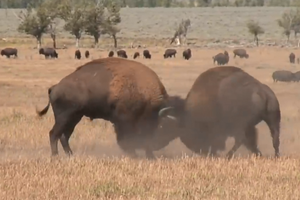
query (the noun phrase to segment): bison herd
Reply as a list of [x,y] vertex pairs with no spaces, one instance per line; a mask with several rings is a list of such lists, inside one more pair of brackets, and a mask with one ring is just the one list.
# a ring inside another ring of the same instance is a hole
[[[112,123],[116,134],[117,143],[122,150],[132,157],[137,157],[135,150],[140,149],[145,151],[147,158],[155,158],[153,152],[166,147],[172,140],[179,138],[186,147],[199,154],[204,155],[208,154],[217,156],[217,150],[225,150],[225,142],[228,137],[235,137],[235,144],[227,155],[228,159],[232,157],[234,153],[241,145],[245,145],[252,153],[258,156],[262,155],[257,144],[257,130],[255,126],[262,121],[266,122],[271,133],[275,156],[279,156],[281,112],[279,102],[273,91],[266,85],[262,83],[238,67],[230,66],[220,66],[209,69],[198,76],[185,98],[175,95],[169,95],[165,87],[155,72],[144,64],[133,60],[113,57],[108,57],[90,61],[80,66],[76,70],[48,89],[48,95],[49,101],[46,107],[40,111],[36,110],[39,116],[45,115],[51,104],[54,115],[55,122],[49,133],[49,137],[52,156],[58,155],[58,142],[59,140],[66,154],[70,155],[73,153],[69,144],[69,140],[76,126],[84,116],[92,119],[103,119]],[[164,56],[175,56],[176,51],[166,50]],[[127,56],[125,51],[118,51],[118,55]],[[143,55],[149,58],[150,53],[144,50]],[[190,50],[186,50],[184,54],[189,58]]]

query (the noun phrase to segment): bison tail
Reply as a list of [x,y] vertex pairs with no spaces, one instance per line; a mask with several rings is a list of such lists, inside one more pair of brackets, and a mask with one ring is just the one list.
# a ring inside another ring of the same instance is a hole
[[50,105],[50,96],[53,86],[52,87],[48,89],[48,94],[49,98],[47,106],[42,110],[40,112],[36,107],[36,112],[39,117],[43,116],[44,115],[48,112]]

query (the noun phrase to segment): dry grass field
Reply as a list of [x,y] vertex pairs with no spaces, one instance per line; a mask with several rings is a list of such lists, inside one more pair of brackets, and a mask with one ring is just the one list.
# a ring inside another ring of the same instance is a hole
[[[41,120],[36,116],[35,109],[44,107],[48,101],[47,89],[81,65],[93,59],[107,56],[108,49],[90,49],[91,59],[74,60],[75,48],[59,49],[59,60],[46,60],[33,49],[34,44],[32,39],[25,38],[16,32],[17,22],[9,11],[10,20],[5,20],[5,13],[0,11],[0,37],[10,38],[9,42],[0,42],[0,47],[13,46],[19,48],[19,59],[0,58],[0,199],[7,200],[47,199],[56,200],[68,199],[73,200],[113,199],[154,200],[216,199],[229,200],[235,199],[256,200],[268,199],[295,200],[300,198],[299,146],[300,142],[300,83],[273,83],[271,76],[272,72],[278,69],[296,71],[300,70],[300,65],[288,63],[288,56],[291,51],[300,56],[300,50],[274,47],[248,48],[250,59],[233,58],[232,48],[192,48],[192,60],[186,61],[181,58],[182,48],[178,48],[178,56],[173,59],[163,59],[164,48],[154,45],[148,48],[152,54],[153,59],[147,60],[140,58],[136,61],[144,63],[158,73],[169,94],[178,94],[184,97],[199,74],[213,66],[212,56],[226,49],[230,55],[229,65],[238,66],[273,89],[279,99],[282,114],[280,151],[282,156],[279,160],[270,159],[274,154],[269,130],[264,122],[259,124],[259,147],[265,157],[258,159],[248,157],[249,152],[242,146],[235,155],[238,157],[230,161],[223,158],[202,158],[192,153],[178,140],[174,140],[166,148],[154,153],[160,158],[155,161],[145,160],[142,151],[139,159],[131,159],[125,156],[116,144],[115,135],[110,123],[100,120],[89,121],[86,117],[78,124],[70,140],[70,145],[75,155],[69,159],[65,156],[59,143],[59,158],[51,160],[48,134],[54,123],[52,109]],[[252,39],[243,25],[246,19],[261,19],[260,22],[267,30],[262,39],[279,39],[283,37],[275,21],[285,8],[229,8],[161,9],[137,9],[127,8],[122,11],[122,38],[166,38],[172,36],[174,17],[179,15],[191,18],[193,25],[190,34],[191,38],[205,39]],[[61,32],[62,40],[58,39],[59,46],[62,42],[74,42],[67,33]],[[219,153],[223,156],[233,145],[233,138],[228,138],[226,151]],[[125,49],[131,59],[135,49]],[[120,40],[120,45],[125,45],[126,40]],[[153,15],[153,20],[148,19]]]
[[[154,153],[161,158],[156,161],[144,160],[141,151],[141,159],[133,160],[123,156],[123,152],[116,146],[115,136],[110,123],[101,120],[89,121],[85,118],[78,124],[71,138],[70,143],[75,155],[69,160],[64,154],[60,146],[60,158],[51,161],[48,133],[53,124],[53,114],[51,109],[43,119],[36,118],[35,106],[42,107],[48,102],[47,88],[71,72],[77,67],[91,59],[73,60],[74,49],[59,50],[59,60],[46,60],[35,51],[24,47],[19,49],[21,56],[17,59],[0,58],[0,125],[1,129],[0,138],[0,199],[138,199],[271,199],[299,199],[300,192],[299,188],[300,174],[298,170],[300,164],[298,153],[300,140],[299,83],[273,83],[271,76],[272,72],[277,69],[300,70],[300,66],[287,63],[290,49],[265,47],[248,49],[250,55],[249,59],[232,58],[232,49],[227,49],[231,56],[229,64],[238,66],[272,88],[279,99],[282,112],[281,147],[282,158],[278,160],[268,159],[274,154],[269,131],[264,123],[259,124],[259,146],[265,158],[260,159],[248,158],[249,152],[243,147],[239,149],[235,156],[242,156],[229,161],[222,158],[218,159],[202,158],[191,153],[180,141],[176,140],[164,149]],[[214,66],[211,57],[224,49],[193,49],[193,58],[187,62],[181,58],[182,49],[178,48],[179,54],[175,59],[162,59],[163,48],[149,48],[153,55],[153,60],[137,59],[141,62],[152,68],[159,76],[170,94],[179,94],[185,96],[193,82],[200,73]],[[107,51],[91,50],[91,54],[94,59],[107,56]],[[229,138],[227,142],[227,151],[232,145],[233,139]],[[130,60],[135,50],[128,49]],[[295,54],[300,54],[299,50],[294,50]],[[221,155],[227,152],[220,152]]]

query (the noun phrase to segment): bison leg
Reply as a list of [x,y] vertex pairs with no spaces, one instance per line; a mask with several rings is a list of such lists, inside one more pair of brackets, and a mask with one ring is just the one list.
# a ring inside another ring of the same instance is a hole
[[233,155],[242,144],[244,143],[242,139],[239,139],[235,138],[235,143],[231,150],[227,153],[226,157],[229,159],[230,159],[234,156]]
[[279,157],[280,153],[279,152],[280,139],[279,141],[280,133],[280,116],[279,118],[277,113],[275,114],[268,114],[267,118],[268,119],[264,120],[267,124],[270,130],[273,142],[273,147],[275,151],[275,157]]
[[258,136],[257,129],[255,127],[251,127],[246,130],[246,138],[244,143],[247,148],[248,149],[257,156],[262,156],[262,154],[258,148],[257,143]]

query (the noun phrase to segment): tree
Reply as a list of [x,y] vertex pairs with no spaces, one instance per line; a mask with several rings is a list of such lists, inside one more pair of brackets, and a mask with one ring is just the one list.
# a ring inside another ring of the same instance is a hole
[[85,17],[85,32],[89,35],[93,36],[95,41],[95,46],[97,46],[98,45],[101,32],[101,26],[103,26],[105,20],[103,15],[104,13],[104,8],[102,5],[96,4],[92,4],[87,10]]
[[31,35],[35,37],[37,41],[37,45],[38,49],[39,49],[41,45],[41,41],[43,34],[47,33],[49,26],[50,25],[52,20],[55,16],[55,13],[51,13],[48,9],[45,2],[45,4],[42,4],[36,8],[36,10],[31,8],[29,5],[25,14],[22,10],[18,15],[14,13],[16,16],[21,22],[18,27],[18,31],[21,32]]
[[294,27],[295,25],[299,24],[300,20],[299,21],[300,14],[299,9],[297,10],[292,9],[288,11],[287,10],[284,14],[283,12],[281,19],[278,19],[277,22],[280,27],[283,28],[283,32],[287,37],[287,42],[289,42],[291,31]]
[[67,31],[71,34],[75,36],[76,40],[76,46],[78,49],[79,45],[79,42],[83,33],[85,29],[85,20],[86,8],[87,4],[83,5],[77,4],[73,6],[72,1],[70,0],[66,0],[60,4],[58,8],[57,8],[59,12],[59,16],[65,21],[64,29]]
[[254,39],[256,42],[257,47],[259,45],[258,42],[259,38],[258,40],[258,35],[262,34],[264,33],[264,29],[260,26],[258,22],[254,22],[253,20],[250,20],[247,24],[248,31],[252,34],[254,35]]
[[117,26],[121,21],[120,12],[120,6],[116,3],[113,1],[109,4],[107,5],[106,10],[106,19],[103,25],[103,29],[102,32],[103,34],[107,34],[113,37],[114,43],[114,47],[117,48],[117,39],[116,34],[121,31],[120,30]]

